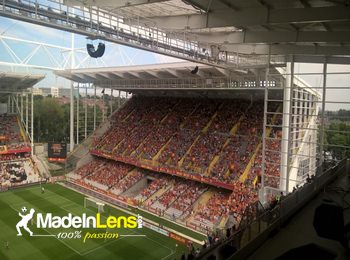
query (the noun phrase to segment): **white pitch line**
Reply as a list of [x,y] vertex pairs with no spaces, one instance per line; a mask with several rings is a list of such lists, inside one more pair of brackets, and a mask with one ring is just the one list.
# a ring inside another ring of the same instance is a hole
[[[176,252],[172,249],[168,247],[163,245],[157,241],[148,237],[145,235],[121,235],[119,236],[128,237],[146,237],[146,239],[150,240],[164,248],[168,249],[170,253],[166,256],[161,259],[162,260],[167,258],[175,253]],[[57,206],[67,212],[71,212],[64,208],[65,207],[73,205],[77,205],[82,208],[82,205],[74,201],[68,199],[64,197],[49,190],[47,190],[51,193],[55,195],[53,196],[43,197],[42,199],[50,198],[55,196],[59,196],[61,198],[72,203],[60,206],[58,204]],[[56,237],[56,239],[67,246],[80,255],[83,256],[92,252],[107,245],[108,244],[112,243],[118,240],[113,240],[106,243],[103,243],[102,245],[87,251],[81,253],[77,251],[63,241]],[[94,213],[96,213],[94,211],[88,208],[85,208],[85,209]],[[132,230],[130,230],[130,231],[135,234],[139,233]],[[45,231],[51,234],[52,233],[48,232],[45,228]],[[82,194],[76,191],[74,192],[76,192],[81,195]],[[106,218],[106,217],[102,215],[102,217]],[[120,210],[119,208],[116,209]],[[121,237],[119,240],[122,239]]]
[[[52,198],[57,197],[57,194],[56,196],[52,196],[44,197],[38,199],[32,200],[29,202],[35,202],[43,200],[51,199]],[[19,202],[12,205],[16,205],[16,206],[21,204],[23,207],[23,203]],[[32,203],[30,204],[34,205]]]
[[36,237],[56,237],[56,235],[50,235],[38,234],[34,234],[31,236]]
[[146,237],[146,235],[120,235],[120,237]]
[[[62,240],[61,241],[58,237],[57,239],[57,236],[48,231],[47,229],[43,228],[42,229],[51,235],[45,235],[48,236],[53,236],[60,242],[75,252],[81,256],[82,256],[80,252],[75,249],[68,244]],[[10,205],[9,205],[14,211],[19,212],[15,209]],[[32,235],[35,236],[43,236],[41,235]]]
[[168,258],[177,252],[172,250],[173,251],[169,252],[171,253],[166,256],[160,259],[161,260],[167,259]]
[[121,239],[114,239],[107,242],[103,242],[100,246],[93,248],[82,253],[81,255],[84,256],[93,252],[108,245],[117,241],[119,241],[124,238],[119,238]]

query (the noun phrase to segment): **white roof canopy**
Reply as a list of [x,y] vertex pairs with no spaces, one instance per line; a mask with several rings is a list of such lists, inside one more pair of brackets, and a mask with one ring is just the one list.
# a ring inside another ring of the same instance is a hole
[[25,89],[30,88],[40,81],[45,77],[45,75],[35,74],[14,73],[10,72],[0,72],[0,91],[4,93],[5,92],[12,93],[27,90]]

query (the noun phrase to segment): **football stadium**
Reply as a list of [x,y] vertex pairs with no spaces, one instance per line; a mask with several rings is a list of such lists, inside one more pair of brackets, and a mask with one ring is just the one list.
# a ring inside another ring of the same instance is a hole
[[350,2],[345,0],[117,0],[0,0],[0,259],[148,259],[152,260],[189,259],[223,260],[228,259],[350,259],[350,217],[348,212],[350,187]]

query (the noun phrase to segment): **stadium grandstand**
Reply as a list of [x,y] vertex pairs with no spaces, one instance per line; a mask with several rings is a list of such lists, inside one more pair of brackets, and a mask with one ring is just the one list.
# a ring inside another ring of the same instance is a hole
[[[120,238],[111,241],[107,239],[85,243],[87,231],[81,244],[74,232],[72,240],[62,239],[63,228],[55,231],[45,230],[45,235],[54,239],[41,244],[36,240],[23,242],[26,252],[17,256],[12,252],[0,253],[6,259],[20,259],[31,253],[38,259],[76,259],[218,259],[306,259],[329,255],[329,259],[347,259],[349,251],[348,216],[343,213],[350,203],[346,199],[350,188],[347,179],[350,142],[349,116],[350,48],[349,1],[293,0],[288,1],[220,0],[132,0],[128,1],[90,0],[51,0],[47,1],[1,0],[0,16],[84,36],[87,40],[86,51],[91,59],[101,58],[108,47],[107,42],[167,56],[170,62],[135,65],[78,68],[71,57],[71,66],[50,68],[55,77],[70,82],[69,134],[62,142],[69,152],[62,165],[60,177],[51,174],[46,163],[39,156],[34,141],[34,86],[46,76],[41,75],[0,72],[0,114],[0,188],[0,206],[5,208],[8,216],[16,216],[24,202],[38,212],[51,211],[59,215],[100,214],[105,219],[111,216],[135,216],[144,224],[141,230],[121,229]],[[97,88],[101,93],[102,121],[97,123]],[[93,110],[89,116],[87,105],[90,93]],[[335,227],[333,232],[325,228],[328,219]],[[319,204],[326,205],[321,218]],[[325,242],[323,238],[335,240],[336,244]],[[8,249],[8,240],[0,235]],[[121,102],[121,93],[125,94],[125,102]],[[80,98],[85,102],[81,111]],[[305,226],[305,237],[295,233],[302,233]],[[296,252],[291,258],[288,250]],[[119,104],[114,103],[116,92]],[[107,226],[103,231],[107,234],[110,230]]]
[[[15,73],[1,73],[0,78],[0,90],[5,99],[7,98],[7,103],[2,103],[0,109],[0,162],[1,172],[0,176],[1,190],[6,190],[10,187],[33,183],[38,183],[40,180],[40,176],[32,151],[33,147],[32,136],[32,114],[30,114],[32,110],[31,102],[29,94],[22,95],[17,94],[31,87],[44,78],[44,75],[34,75]],[[11,93],[17,93],[14,95]]]
[[[258,82],[254,81],[255,75],[238,71],[228,79],[220,69],[206,65],[199,65],[200,76],[191,73],[189,69],[194,65],[187,62],[181,63],[110,68],[58,71],[57,74],[72,80],[99,82],[98,75],[102,73],[111,75],[107,77],[115,84],[119,83],[125,85],[116,87],[132,93],[133,97],[109,118],[109,127],[102,133],[91,137],[89,152],[77,163],[77,170],[67,175],[73,182],[116,198],[117,200],[130,202],[134,205],[204,233],[233,227],[238,228],[249,205],[270,202],[282,191],[287,193],[297,186],[305,184],[307,176],[313,176],[316,172],[316,160],[308,158],[307,165],[302,155],[308,153],[316,159],[316,149],[314,145],[300,147],[302,142],[297,140],[315,140],[317,135],[314,119],[318,112],[316,103],[320,98],[319,93],[296,76],[293,95],[295,99],[302,93],[305,103],[298,111],[298,119],[308,128],[294,136],[293,148],[299,151],[293,155],[292,161],[297,165],[303,163],[308,170],[301,174],[294,170],[285,173],[281,168],[283,132],[282,128],[283,92],[286,82],[282,68],[276,68],[268,82],[270,100],[266,106],[268,116],[264,124],[264,93],[265,79]],[[265,139],[266,153],[265,173],[262,177],[262,144]],[[119,79],[118,75],[122,75],[132,73],[137,79]],[[180,82],[186,73],[188,77],[181,90],[181,85],[173,85],[176,81]],[[131,88],[129,82],[140,85],[136,88]],[[238,81],[244,75],[245,82]],[[287,173],[289,181],[286,185]]]

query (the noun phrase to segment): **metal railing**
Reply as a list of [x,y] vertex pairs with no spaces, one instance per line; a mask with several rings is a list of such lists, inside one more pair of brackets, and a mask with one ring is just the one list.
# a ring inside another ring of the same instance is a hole
[[[63,4],[58,0],[44,1],[37,1],[23,0],[19,1],[11,0],[0,0],[0,16],[2,16],[37,24],[53,28],[85,35],[92,39],[98,38],[132,47],[187,60],[222,67],[236,67],[265,66],[267,62],[267,55],[249,55],[217,50],[218,46],[209,46],[206,48],[202,48],[197,41],[193,41],[189,40],[188,33],[184,32],[168,31],[160,30],[152,21],[140,22],[139,17],[131,18],[127,18],[99,8],[90,6],[86,7],[69,7]],[[271,63],[284,64],[286,61],[283,55],[271,56]]]

